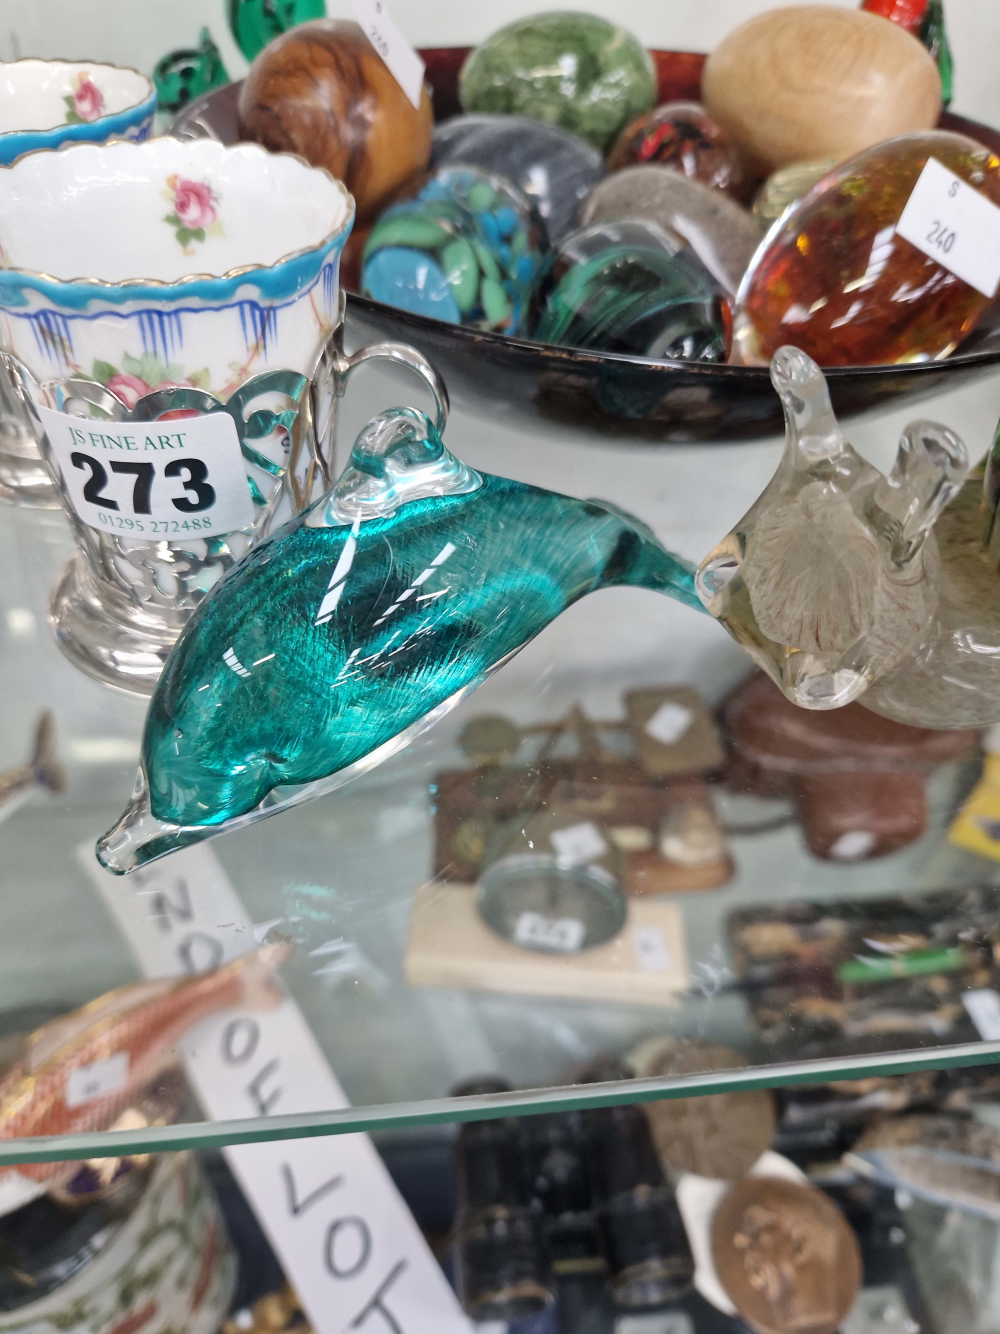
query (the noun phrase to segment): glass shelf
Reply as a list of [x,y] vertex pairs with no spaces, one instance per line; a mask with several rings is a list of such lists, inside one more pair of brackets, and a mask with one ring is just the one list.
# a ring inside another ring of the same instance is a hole
[[[0,1163],[296,1137],[705,1093],[728,1087],[777,1086],[1000,1060],[1000,1042],[980,1041],[970,1021],[955,1022],[946,1034],[880,1033],[841,1049],[767,1047],[730,953],[726,924],[732,912],[784,901],[876,901],[897,894],[981,886],[981,907],[1000,894],[1000,866],[950,847],[943,834],[978,773],[978,760],[941,765],[929,778],[927,832],[898,852],[853,866],[818,860],[806,851],[801,828],[783,806],[713,789],[719,818],[732,829],[761,824],[762,832],[728,834],[735,873],[722,888],[666,895],[687,961],[687,980],[674,1000],[576,998],[415,984],[406,961],[416,892],[432,878],[434,859],[433,785],[441,774],[470,767],[456,740],[470,718],[500,713],[527,729],[562,718],[578,702],[592,719],[620,720],[625,689],[696,682],[705,700],[714,704],[747,673],[748,662],[713,621],[653,595],[629,590],[598,594],[575,607],[439,726],[393,760],[340,792],[210,843],[253,922],[276,924],[296,945],[281,974],[351,1104],[301,1114],[206,1122],[194,1106],[173,1126],[0,1143]],[[10,814],[0,829],[0,1059],[3,1039],[139,977],[129,945],[104,905],[78,854],[120,815],[134,780],[145,701],[110,691],[81,675],[60,655],[44,621],[49,593],[73,547],[62,513],[5,508],[0,515],[0,650],[6,705],[0,723],[0,765],[22,763],[37,712],[51,707],[70,784],[64,796],[39,795]],[[527,436],[505,444],[504,432],[456,415],[448,443],[470,463],[584,494],[604,494],[643,515],[684,554],[697,558],[724,531],[774,468],[774,444],[719,449],[717,488],[703,487],[704,449],[654,459],[574,449]],[[575,1083],[586,1066],[603,1057],[623,1058],[641,1040],[656,1036],[724,1044],[748,1059],[746,1068],[697,1071],[672,1077]],[[988,388],[951,394],[939,414],[973,439],[993,412]],[[455,1099],[448,1092],[463,1080],[500,1075],[514,1091]],[[851,433],[877,441],[892,449],[899,427],[893,419]],[[437,884],[428,901],[458,893],[474,920],[473,891]],[[622,727],[606,731],[606,745],[626,751]],[[528,736],[518,760],[529,768],[538,743]]]

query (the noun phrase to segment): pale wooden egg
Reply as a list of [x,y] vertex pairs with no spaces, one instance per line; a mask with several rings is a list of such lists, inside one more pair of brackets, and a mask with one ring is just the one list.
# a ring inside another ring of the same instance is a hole
[[940,109],[941,83],[934,61],[919,41],[896,24],[868,12],[822,5],[802,5],[770,11],[749,20],[729,34],[708,58],[702,75],[702,102],[759,170],[769,172],[797,161],[829,157],[839,161],[886,139],[936,125]]

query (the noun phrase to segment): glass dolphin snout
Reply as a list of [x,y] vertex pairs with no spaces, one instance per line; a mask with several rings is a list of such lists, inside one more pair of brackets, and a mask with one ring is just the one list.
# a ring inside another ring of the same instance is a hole
[[249,552],[198,608],[168,660],[148,708],[137,787],[125,814],[96,845],[99,861],[121,874],[188,844],[243,825],[331,790],[386,759],[441,717],[576,600],[600,588],[628,584],[662,592],[700,610],[692,566],[666,551],[644,524],[601,500],[583,501],[470,469],[449,453],[428,417],[412,409],[394,409],[371,421],[356,442],[346,471],[323,498]]

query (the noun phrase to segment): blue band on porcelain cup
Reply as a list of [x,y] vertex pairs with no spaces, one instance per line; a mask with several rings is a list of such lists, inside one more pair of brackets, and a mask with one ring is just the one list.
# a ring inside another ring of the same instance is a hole
[[[354,220],[354,201],[341,182],[292,155],[270,153],[255,145],[161,137],[139,144],[119,142],[28,154],[0,172],[0,349],[18,401],[24,407],[80,549],[53,594],[49,617],[61,649],[81,668],[107,684],[149,694],[174,641],[197,604],[251,544],[314,499],[330,480],[337,405],[353,367],[381,357],[420,374],[437,402],[439,426],[447,410],[447,395],[429,362],[406,345],[375,344],[345,358],[340,343],[343,304],[338,281],[340,256]],[[173,523],[165,540],[158,524],[124,520],[130,502],[109,473],[101,505],[118,496],[101,528],[74,492],[78,456],[60,458],[46,434],[44,409],[105,421],[136,423],[225,412],[235,424],[239,450],[229,484],[246,500],[243,476],[255,509],[234,531],[229,519],[203,537],[204,523]]]
[[72,377],[97,380],[131,408],[139,397],[162,387],[184,385],[206,390],[224,400],[248,377],[274,367],[311,375],[321,349],[339,320],[338,262],[353,222],[354,202],[340,181],[290,155],[270,154],[253,144],[226,147],[212,140],[183,141],[162,137],[139,144],[82,145],[28,155],[0,173],[0,343],[42,381]]
[[115,138],[143,141],[151,134],[157,101],[155,89],[149,78],[137,71],[103,63],[29,59],[0,63],[0,165],[7,165],[23,154],[41,149],[56,149],[65,143],[86,142],[103,143]]

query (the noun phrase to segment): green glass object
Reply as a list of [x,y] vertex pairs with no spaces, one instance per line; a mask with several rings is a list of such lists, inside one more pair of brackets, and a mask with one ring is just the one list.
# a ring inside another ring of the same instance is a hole
[[193,99],[215,88],[230,82],[218,49],[207,28],[201,28],[198,48],[177,50],[163,57],[156,65],[153,76],[160,110],[175,113]]
[[231,31],[243,55],[250,61],[272,40],[299,23],[326,16],[325,0],[228,0],[228,14]]
[[653,61],[637,39],[625,30],[601,18],[583,12],[546,13],[519,20],[497,31],[470,55],[460,73],[460,99],[465,112],[519,115],[561,125],[605,152],[626,124],[655,105],[657,83]]
[[650,357],[720,363],[728,359],[732,322],[727,299],[692,251],[655,224],[637,219],[593,225],[571,234],[559,245],[541,297],[541,308],[535,336],[541,342]]
[[961,947],[943,947],[935,949],[914,950],[898,955],[858,956],[841,964],[836,970],[837,980],[847,983],[864,983],[913,976],[932,975],[944,972],[961,971],[969,966],[969,958]]
[[148,708],[137,791],[123,818],[98,844],[99,860],[121,874],[170,851],[333,789],[387,758],[442,716],[580,597],[599,588],[630,584],[666,593],[699,610],[691,566],[666,552],[644,525],[605,502],[580,500],[468,469],[446,450],[429,419],[412,409],[398,408],[379,416],[360,434],[347,469],[328,494],[246,555],[196,610],[168,660]]
[[472,167],[445,167],[426,183],[416,197],[389,208],[373,227],[365,246],[361,284],[363,295],[413,313],[511,335],[523,333],[531,296],[547,244],[544,226],[523,193],[504,179]]
[[943,0],[930,0],[920,28],[919,38],[936,62],[941,80],[942,104],[946,109],[949,105],[953,94],[953,59],[947,36],[943,7]]

